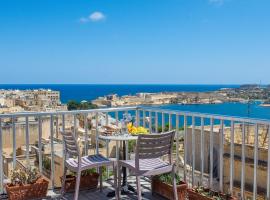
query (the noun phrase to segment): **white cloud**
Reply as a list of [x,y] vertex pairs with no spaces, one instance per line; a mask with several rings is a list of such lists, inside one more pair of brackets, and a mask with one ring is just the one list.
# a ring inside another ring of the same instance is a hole
[[94,22],[104,20],[106,18],[104,14],[101,12],[93,12],[89,17],[90,20]]
[[81,23],[96,22],[105,20],[106,18],[106,16],[101,12],[96,11],[92,13],[87,17],[81,17],[79,20],[80,24]]

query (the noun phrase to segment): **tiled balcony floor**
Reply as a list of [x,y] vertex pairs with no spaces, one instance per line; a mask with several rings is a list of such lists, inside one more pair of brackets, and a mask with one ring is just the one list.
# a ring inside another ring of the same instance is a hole
[[[114,198],[110,198],[106,196],[108,192],[110,192],[114,190],[111,184],[113,183],[109,181],[110,182],[104,182],[104,185],[103,192],[100,192],[99,189],[94,191],[80,191],[79,196],[79,200],[91,200],[89,199],[96,200],[115,200],[115,196]],[[149,182],[143,179],[141,179],[141,184],[143,192],[143,200],[165,200],[165,199],[157,195],[152,196],[151,190],[151,186]],[[121,195],[121,200],[136,200],[137,198],[136,194],[132,193],[128,194],[130,195]],[[74,194],[75,193],[68,193],[63,197],[68,200],[73,200]],[[136,183],[134,179],[132,177],[129,181],[130,185],[134,186],[135,189]],[[57,197],[51,198],[52,199],[59,199],[58,195],[55,196]]]

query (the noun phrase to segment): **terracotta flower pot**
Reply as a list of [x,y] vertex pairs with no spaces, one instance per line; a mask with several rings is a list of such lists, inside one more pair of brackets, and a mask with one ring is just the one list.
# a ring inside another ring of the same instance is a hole
[[[161,181],[156,177],[155,176],[152,180],[152,192],[168,199],[173,200],[174,200],[174,197],[173,186],[168,184]],[[186,195],[187,185],[186,183],[181,181],[179,186],[178,184],[177,187],[177,191],[178,199],[180,200],[184,200],[186,199]]]
[[[188,195],[188,199],[191,200],[213,200],[213,197],[208,197],[195,191],[194,189],[188,189],[187,191]],[[237,200],[237,198],[229,196],[224,195],[226,194],[215,192],[217,194],[223,199],[221,200]],[[208,192],[211,190],[207,189],[203,189],[206,191],[204,192]]]
[[6,189],[8,197],[9,200],[25,200],[36,199],[46,197],[47,193],[48,187],[49,182],[43,178],[39,178],[36,182],[32,184],[20,185],[16,185],[8,184],[6,185]]
[[[99,175],[98,173],[92,173],[88,175],[81,176],[80,183],[80,190],[96,189],[98,185],[98,181]],[[72,175],[67,175],[66,178],[65,187],[65,191],[68,192],[73,192],[75,189],[76,181],[76,177]],[[61,181],[62,183],[62,178],[64,177],[61,177]]]

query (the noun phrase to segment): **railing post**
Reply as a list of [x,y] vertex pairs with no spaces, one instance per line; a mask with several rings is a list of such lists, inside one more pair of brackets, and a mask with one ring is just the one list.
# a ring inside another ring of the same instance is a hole
[[241,158],[242,156],[241,160],[242,162],[241,169],[241,198],[244,199],[245,199],[245,123],[243,123],[242,126],[242,155]]
[[140,112],[137,107],[136,112],[136,127],[140,126],[140,118],[139,113],[140,115],[139,111]]
[[13,115],[12,120],[12,126],[13,132],[12,130],[13,136],[13,169],[17,168],[16,167],[16,129],[15,118]]
[[[65,164],[65,159],[63,159],[67,157],[65,157],[66,151],[64,143],[64,140],[63,142],[64,138],[62,136],[62,141],[63,155],[62,168],[64,172]],[[65,132],[65,114],[63,114],[62,117],[62,131]]]
[[172,128],[172,117],[170,113],[169,115],[169,130],[173,129]]
[[268,166],[267,173],[268,171],[267,176],[267,200],[270,200],[270,123],[268,126]]
[[99,115],[97,111],[96,116],[96,154],[99,154],[99,137],[98,126],[99,122],[98,124],[99,118],[98,120]]
[[2,133],[2,120],[0,117],[0,193],[3,193],[3,142],[2,138],[3,140]]
[[155,112],[155,132],[158,133],[158,112]]
[[210,173],[209,171],[210,175],[209,188],[212,189],[213,187],[213,154],[214,144],[212,143],[214,143],[213,139],[214,141],[213,137],[214,139],[213,134],[214,134],[213,129],[213,123],[214,119],[212,117],[210,120]]
[[201,121],[201,146],[200,144],[201,148],[201,175],[200,179],[201,179],[200,181],[202,186],[203,186],[204,172],[204,119],[202,116]]
[[77,133],[79,132],[76,131],[77,127],[76,122],[76,114],[74,114],[73,117],[74,125],[73,129],[73,133],[76,139],[78,139],[78,134]]
[[55,132],[56,135],[57,140],[59,137],[59,122],[58,115],[56,115],[56,134]]
[[[117,140],[115,141],[116,153],[116,161],[119,161],[119,141]],[[119,175],[119,170],[116,170],[117,177],[121,176],[121,171]],[[118,162],[117,165],[118,167]]]
[[[109,140],[106,140],[106,157],[109,158]],[[105,123],[107,127],[109,123],[109,121],[108,116],[109,118],[108,113],[107,111],[105,117]],[[110,168],[106,167],[106,174],[107,180],[109,177],[109,169]]]
[[233,189],[234,173],[234,122],[232,119],[231,124],[231,134],[230,138],[231,136],[230,152],[230,193],[233,194]]
[[220,122],[220,143],[219,141],[220,145],[220,149],[219,162],[219,189],[222,193],[223,191],[223,161],[224,157],[223,159],[224,153],[224,122],[222,119]]
[[255,127],[255,133],[254,138],[255,136],[254,157],[254,172],[253,187],[253,200],[256,200],[257,198],[257,175],[258,159],[258,124],[256,124]]
[[84,147],[85,145],[84,149],[85,147],[85,155],[88,155],[89,146],[88,139],[89,141],[88,132],[88,118],[87,120],[88,114],[85,114],[84,117],[84,122],[85,136],[85,142]]
[[51,115],[50,118],[50,135],[51,141],[50,139],[51,145],[51,176],[52,188],[54,191],[54,181],[55,175],[54,160],[54,138],[53,140],[54,136],[54,122],[53,124],[54,120],[53,117],[55,116]]
[[26,130],[25,134],[26,148],[26,160],[27,166],[30,166],[29,155],[29,119],[27,115],[26,117],[26,121],[25,132]]
[[118,111],[115,112],[116,125],[118,126],[119,124],[119,118]]
[[[126,159],[129,159],[129,155],[128,148],[129,150],[129,145],[128,141],[127,141],[122,144],[124,145],[125,143],[125,152],[122,153],[125,154]],[[125,111],[126,116],[128,116],[128,111]],[[129,170],[126,171],[127,173],[126,175],[128,175],[128,171]]]
[[162,112],[162,132],[166,131],[165,130],[165,119],[164,112]]
[[196,162],[195,155],[195,151],[196,153],[195,148],[195,117],[193,114],[192,119],[192,185],[194,188],[195,182],[195,160]]
[[180,161],[179,154],[179,115],[176,114],[176,166],[177,164],[176,168],[178,172],[179,170],[179,159]]
[[187,167],[186,169],[187,161],[187,117],[188,116],[184,115],[184,181],[187,182]]
[[143,112],[143,127],[146,127],[146,113],[144,109]]
[[42,161],[43,163],[42,152],[42,123],[41,116],[39,116],[38,119],[38,146],[39,152],[38,150],[39,154],[39,170],[42,175],[43,169],[43,165]]
[[149,111],[149,132],[152,133],[152,113],[153,112]]

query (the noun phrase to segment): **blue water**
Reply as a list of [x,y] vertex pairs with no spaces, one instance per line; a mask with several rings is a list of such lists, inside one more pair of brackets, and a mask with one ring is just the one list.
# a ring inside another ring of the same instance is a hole
[[[75,100],[79,101],[84,100],[92,100],[100,96],[102,96],[115,93],[119,95],[134,94],[140,92],[162,92],[166,91],[169,92],[192,91],[212,91],[217,90],[223,88],[235,88],[240,86],[238,85],[93,85],[80,84],[72,85],[69,84],[65,85],[57,84],[28,85],[30,84],[20,85],[0,85],[0,89],[38,89],[42,88],[47,89],[57,90],[61,92],[61,100],[64,104],[69,100]],[[247,117],[265,119],[270,119],[270,108],[262,107],[259,106],[259,102],[256,102],[251,105],[249,110],[247,104],[237,103],[212,104],[210,105],[180,105],[176,104],[170,105],[163,105],[158,107],[167,109],[187,111],[215,114],[234,116]]]
[[263,107],[259,106],[261,102],[255,102],[248,106],[248,104],[240,103],[231,103],[215,104],[195,105],[176,105],[174,104],[170,105],[166,105],[160,106],[161,108],[168,109],[185,111],[206,113],[222,115],[237,116],[244,117],[257,118],[266,119],[270,119],[270,108],[266,107]]
[[[177,105],[175,104],[158,106],[161,108],[173,110],[178,110],[192,112],[197,112],[211,114],[240,117],[246,117],[256,119],[265,119],[269,120],[270,118],[270,108],[268,107],[263,107],[259,106],[261,102],[254,102],[248,106],[248,104],[240,103],[230,103],[216,104],[194,105]],[[200,118],[195,118],[195,123],[196,125],[200,125]],[[210,123],[210,119],[205,119],[205,125],[209,125]],[[188,119],[188,124],[192,124],[192,120],[190,116]],[[225,125],[229,126],[230,125],[230,121],[224,121]],[[214,120],[214,124],[220,124],[220,120]],[[183,124],[184,122],[183,116],[181,119],[180,117],[180,123]],[[172,121],[173,126],[174,124],[175,118],[173,116]],[[168,115],[164,121],[168,122]]]

